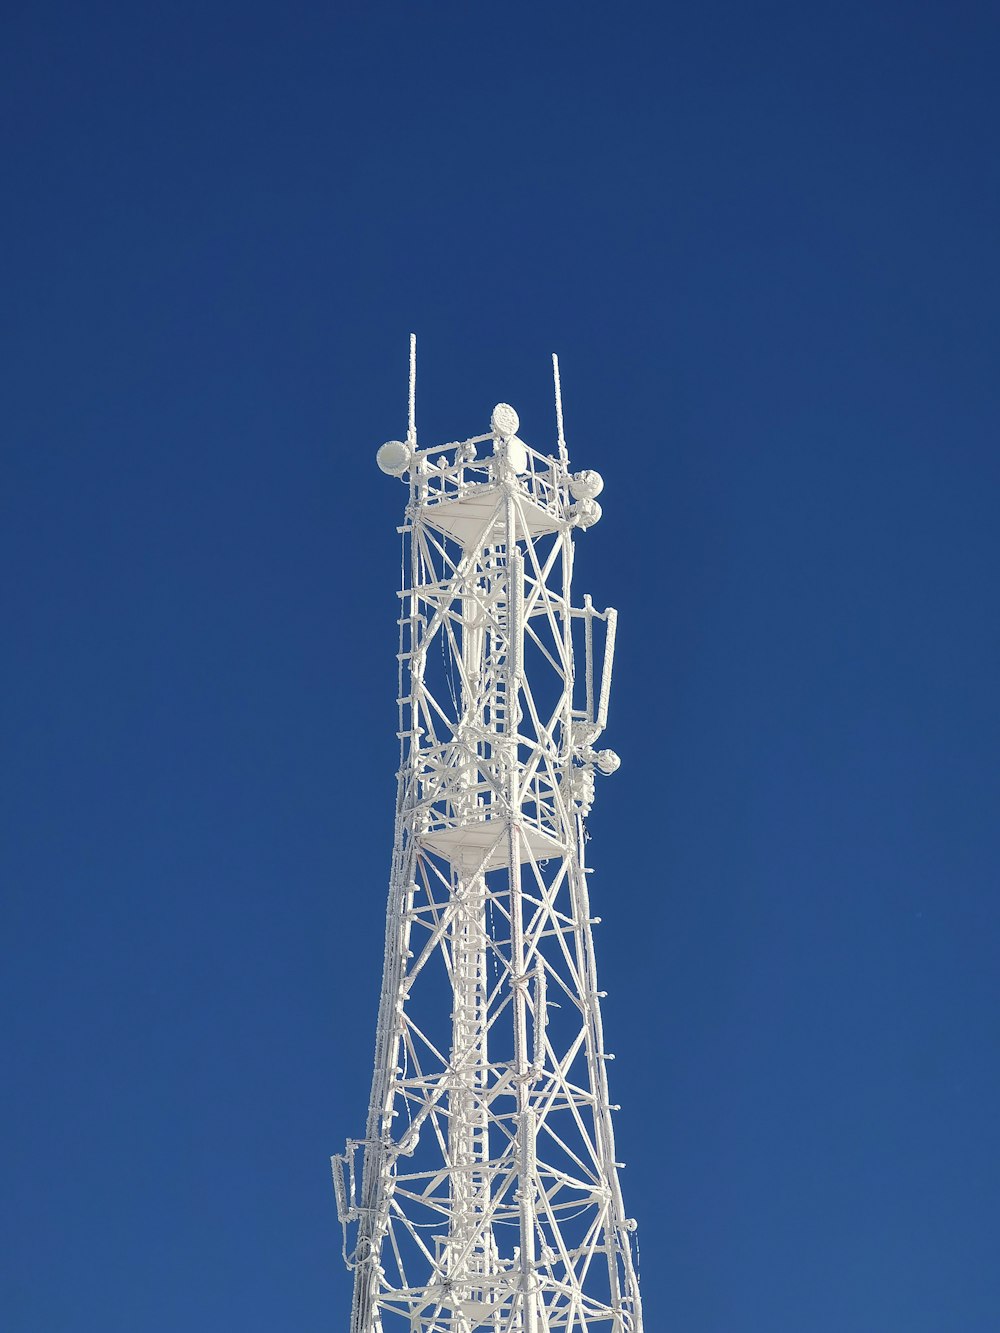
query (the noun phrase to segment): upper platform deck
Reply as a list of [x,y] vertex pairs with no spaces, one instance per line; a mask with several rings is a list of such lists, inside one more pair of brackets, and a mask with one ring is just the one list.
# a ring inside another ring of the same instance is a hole
[[412,517],[427,523],[466,546],[496,543],[505,540],[504,482],[513,482],[518,493],[517,535],[520,540],[559,530],[569,519],[570,502],[565,471],[557,459],[540,453],[513,437],[502,453],[482,458],[476,457],[476,446],[493,437],[485,436],[420,451],[414,470]]

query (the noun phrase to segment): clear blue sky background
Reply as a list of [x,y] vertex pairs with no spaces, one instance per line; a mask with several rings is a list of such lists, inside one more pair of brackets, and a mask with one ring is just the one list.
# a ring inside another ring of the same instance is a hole
[[578,589],[622,611],[617,683],[607,739],[625,763],[601,788],[592,824],[601,963],[628,1210],[638,1218],[649,1333],[993,1333],[1000,1328],[1000,984],[998,980],[998,352],[1000,348],[1000,18],[994,5],[853,3],[603,5],[14,3],[2,26],[2,625],[4,1328],[14,1333],[309,1333],[346,1328],[349,1300],[326,1158],[364,1127],[395,787],[395,595],[402,488],[375,470],[374,449],[404,430],[406,335],[420,335],[419,423],[426,441],[483,431],[494,401],[512,401],[533,444],[553,440],[548,355],[560,352],[573,461],[605,473],[604,521],[580,540]]

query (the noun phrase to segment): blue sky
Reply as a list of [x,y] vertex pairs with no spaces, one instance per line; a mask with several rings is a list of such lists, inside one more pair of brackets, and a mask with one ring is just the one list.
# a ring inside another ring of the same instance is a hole
[[425,440],[480,433],[499,399],[515,404],[530,443],[553,440],[548,354],[560,353],[571,456],[605,474],[604,520],[579,540],[577,587],[621,611],[616,683],[607,738],[624,764],[599,790],[590,845],[626,1200],[639,1228],[648,1327],[710,1333],[994,1333],[1000,1296],[995,1250],[1000,1192],[997,515],[1000,321],[999,17],[990,5],[817,4],[228,6],[206,3],[8,6],[0,49],[3,144],[3,755],[4,1325],[14,1333],[255,1333],[345,1328],[350,1301],[326,1159],[364,1126],[395,790],[395,604],[401,488],[374,468],[375,448],[405,429],[406,335],[420,336],[419,423]]

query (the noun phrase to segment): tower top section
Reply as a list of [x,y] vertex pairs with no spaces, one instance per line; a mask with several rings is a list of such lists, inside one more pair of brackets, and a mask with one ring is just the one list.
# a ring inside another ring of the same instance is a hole
[[416,338],[411,334],[408,426],[405,440],[388,440],[377,450],[376,461],[381,471],[409,483],[411,491],[409,517],[418,517],[465,546],[488,544],[494,537],[489,519],[497,512],[497,494],[506,488],[520,493],[520,539],[566,528],[588,529],[600,519],[602,511],[597,499],[603,488],[603,479],[594,469],[571,473],[565,439],[558,357],[552,356],[557,432],[555,453],[546,453],[526,443],[520,436],[519,413],[508,403],[498,403],[491,411],[488,430],[463,440],[418,447],[415,416]]
[[549,452],[526,441],[517,410],[505,401],[483,410],[479,435],[423,448],[418,442],[415,418],[415,340],[411,338],[408,423],[405,437],[383,443],[376,458],[382,471],[406,483],[399,593],[398,712],[400,750],[394,842],[374,1071],[365,1135],[332,1160],[346,1261],[355,1273],[351,1333],[643,1333],[631,1234],[618,1181],[600,999],[594,952],[585,842],[597,777],[616,772],[618,755],[594,748],[607,723],[618,612],[573,598],[575,532],[597,522],[602,481],[596,471],[571,472],[564,432],[558,362],[553,358],[557,437]]

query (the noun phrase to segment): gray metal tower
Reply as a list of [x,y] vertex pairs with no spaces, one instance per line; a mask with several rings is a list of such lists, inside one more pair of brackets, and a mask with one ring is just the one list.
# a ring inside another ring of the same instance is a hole
[[557,360],[553,357],[558,431],[555,454],[541,453],[518,438],[518,415],[504,403],[493,409],[490,431],[460,442],[418,448],[415,426],[415,339],[411,339],[409,428],[406,441],[390,441],[378,451],[379,467],[408,484],[400,600],[398,793],[374,1071],[366,1132],[333,1159],[334,1185],[354,1287],[351,1333],[590,1333],[642,1333],[642,1317],[630,1232],[618,1181],[593,939],[585,854],[585,821],[594,797],[595,771],[610,774],[620,766],[614,751],[594,747],[606,724],[617,612],[572,603],[574,536],[600,519],[601,477],[594,471],[571,473],[564,436]]

